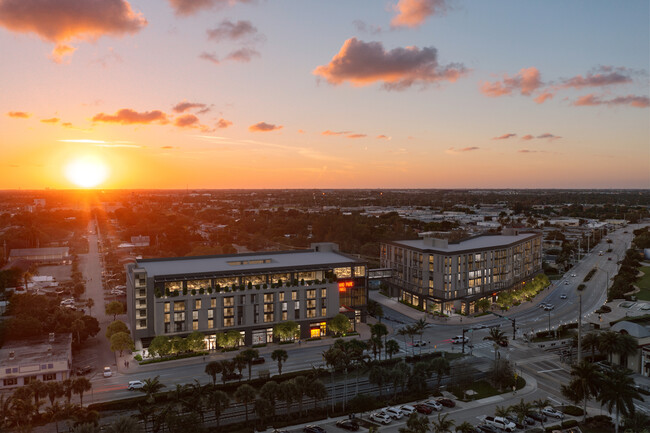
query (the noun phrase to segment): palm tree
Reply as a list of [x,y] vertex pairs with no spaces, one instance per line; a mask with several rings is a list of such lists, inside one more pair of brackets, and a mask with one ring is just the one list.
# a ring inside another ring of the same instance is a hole
[[51,381],[46,383],[46,393],[49,399],[51,407],[55,402],[58,397],[62,397],[64,394],[62,383],[57,381]]
[[432,420],[432,431],[435,433],[450,433],[451,429],[455,424],[454,420],[448,419],[448,413],[441,417],[441,413],[438,413],[437,420]]
[[280,349],[275,349],[271,354],[271,356],[272,360],[277,361],[278,365],[278,373],[281,377],[282,371],[282,363],[286,361],[288,358],[288,354],[286,350]]
[[147,401],[153,402],[155,398],[155,394],[156,394],[166,387],[166,385],[162,384],[159,379],[159,376],[157,376],[152,379],[148,378],[143,381],[143,387],[137,390],[141,392],[145,393],[147,397]]
[[475,428],[472,424],[466,421],[455,427],[456,428],[456,432],[459,433],[474,433],[476,429]]
[[73,381],[72,386],[72,392],[79,395],[80,399],[80,406],[83,407],[83,394],[86,392],[91,390],[92,384],[88,378],[84,377],[78,377]]
[[383,386],[389,381],[390,377],[390,371],[383,367],[375,365],[370,369],[368,381],[372,384],[377,385],[379,393],[379,398],[382,399],[382,394]]
[[[420,318],[418,321],[413,324],[413,328],[414,334],[420,335],[419,336],[420,341],[421,339],[424,331],[428,325],[428,324],[425,319]],[[419,348],[419,352],[421,355],[422,345],[420,343]]]
[[643,399],[634,387],[635,383],[631,375],[631,371],[626,369],[616,368],[612,371],[607,373],[603,378],[598,399],[601,403],[606,404],[610,414],[614,407],[616,412],[615,433],[618,433],[619,421],[619,414],[623,413],[624,417],[634,413],[634,408],[633,399]]
[[208,404],[214,413],[217,424],[217,431],[219,428],[219,423],[221,414],[230,406],[230,399],[228,395],[224,392],[220,390],[213,390],[208,396]]
[[495,353],[495,357],[494,361],[497,362],[497,356],[499,348],[502,345],[506,344],[508,340],[504,332],[498,328],[494,327],[490,329],[489,334],[482,339],[485,340],[492,341],[494,344]]
[[512,411],[510,407],[503,406],[499,406],[497,405],[495,409],[495,416],[500,417],[504,417],[504,418],[510,415]]
[[289,417],[291,413],[291,406],[295,399],[296,393],[295,384],[291,381],[286,381],[279,384],[279,398],[285,402],[286,413]]
[[64,412],[62,406],[57,402],[50,405],[46,410],[45,414],[47,418],[50,422],[54,422],[55,424],[56,433],[59,433],[58,425],[58,421],[63,419]]
[[541,417],[541,423],[543,429],[544,427],[544,416],[541,412],[544,408],[550,405],[550,403],[548,399],[540,399],[542,398],[535,400],[533,403],[533,407],[538,410],[539,413]]
[[391,357],[399,352],[399,345],[397,341],[392,339],[388,340],[385,344],[385,351],[391,360],[393,358]]
[[95,304],[94,300],[92,298],[88,298],[86,301],[86,306],[88,307],[89,311],[89,316],[92,316],[91,311],[92,308]]
[[206,374],[210,376],[212,378],[213,386],[216,386],[216,378],[217,374],[221,373],[223,368],[222,364],[220,362],[216,361],[212,361],[207,364],[206,365],[204,370]]
[[394,389],[394,396],[396,396],[397,386],[400,385],[402,393],[404,392],[405,385],[408,378],[410,374],[410,368],[406,363],[402,361],[395,365],[391,371],[391,378],[393,383]]
[[263,398],[256,398],[254,404],[254,410],[257,417],[261,425],[266,426],[268,418],[272,412],[272,407],[271,402]]
[[586,350],[591,350],[592,356],[591,355],[592,362],[595,357],[595,350],[599,348],[599,337],[597,333],[593,332],[590,332],[582,337],[582,347]]
[[369,345],[373,353],[373,355],[375,360],[377,359],[377,355],[379,354],[381,359],[381,351],[383,347],[383,343],[381,337],[377,336],[372,336],[369,341]]
[[438,357],[431,360],[429,364],[431,371],[437,375],[437,388],[439,388],[441,382],[442,376],[450,373],[450,365],[447,359],[442,357]]
[[612,355],[615,351],[617,346],[618,338],[618,334],[613,331],[607,331],[601,333],[599,337],[599,341],[598,346],[599,351],[607,354],[610,365],[612,361]]
[[619,355],[619,364],[627,369],[627,360],[628,356],[633,355],[637,353],[638,347],[637,340],[629,334],[625,333],[618,333],[618,336],[615,348],[615,353]]
[[68,403],[69,405],[71,400],[72,394],[72,386],[73,380],[71,379],[66,379],[62,382],[63,394],[65,395],[67,404]]
[[311,382],[304,376],[297,376],[292,380],[294,384],[296,393],[295,395],[299,405],[299,415],[302,416],[302,412],[303,402],[304,396],[307,395],[309,387],[311,386]]
[[587,413],[587,401],[591,398],[596,396],[599,390],[598,383],[601,377],[600,373],[595,365],[583,360],[581,363],[573,366],[571,372],[572,379],[568,387],[569,389],[562,384],[562,393],[568,396],[573,395],[583,401],[583,422],[585,422]]
[[376,359],[378,352],[380,361],[381,359],[381,348],[386,344],[382,344],[382,337],[388,336],[388,330],[385,324],[380,323],[376,323],[371,326],[371,343],[373,351]]
[[238,370],[240,377],[239,381],[241,381],[241,377],[243,369],[246,367],[247,363],[246,359],[243,357],[241,353],[237,355],[232,359],[232,360],[234,367],[234,368]]
[[254,388],[247,384],[241,384],[237,389],[234,394],[235,399],[240,403],[243,403],[245,407],[245,412],[246,424],[248,424],[248,404],[255,400],[256,393]]
[[260,389],[259,393],[261,397],[271,402],[271,406],[272,416],[275,417],[275,412],[276,402],[279,396],[280,387],[277,382],[273,381],[267,381]]
[[398,433],[426,433],[429,429],[429,422],[428,417],[418,415],[418,413],[414,412],[409,417],[406,423],[406,428],[400,428]]
[[317,407],[318,402],[327,398],[328,393],[327,392],[327,388],[322,381],[317,379],[311,382],[307,390],[307,395],[314,399],[314,411]]
[[140,426],[136,420],[132,417],[120,417],[115,421],[108,425],[103,431],[105,433],[140,433],[142,430]]
[[624,428],[633,432],[638,432],[643,433],[644,431],[647,433],[650,425],[650,417],[640,412],[636,412],[625,417],[624,422]]
[[240,355],[248,367],[248,381],[252,380],[251,379],[252,365],[253,360],[259,357],[259,354],[258,350],[249,348],[241,352]]
[[147,430],[147,426],[150,419],[154,419],[156,415],[155,412],[156,406],[151,402],[146,402],[142,403],[138,403],[137,407],[139,414],[140,418],[142,419],[144,424],[145,430]]

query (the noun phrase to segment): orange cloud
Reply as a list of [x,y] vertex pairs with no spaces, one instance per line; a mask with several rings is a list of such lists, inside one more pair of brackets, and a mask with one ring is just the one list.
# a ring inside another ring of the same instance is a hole
[[585,76],[579,75],[563,81],[559,87],[581,89],[587,87],[600,87],[619,84],[626,84],[632,82],[631,71],[623,67],[615,68],[608,66],[602,66],[594,72],[588,72]]
[[416,27],[421,25],[429,16],[445,12],[447,8],[446,0],[399,0],[397,4],[392,8],[398,13],[391,21],[391,27]]
[[461,64],[439,65],[437,58],[437,50],[432,47],[419,48],[415,47],[397,48],[387,51],[380,42],[372,42],[368,43],[352,38],[344,42],[340,50],[327,65],[318,66],[312,74],[322,77],[331,84],[338,85],[347,81],[356,86],[368,85],[378,81],[383,82],[383,87],[389,90],[403,90],[414,84],[420,84],[424,86],[443,81],[454,82],[469,71]]
[[550,141],[558,140],[558,139],[562,138],[562,137],[554,135],[555,134],[545,133],[544,133],[540,135],[535,138],[542,139],[547,139]]
[[350,131],[336,131],[326,130],[321,133],[321,135],[328,136],[333,136],[349,134],[352,132]]
[[646,96],[640,96],[630,95],[617,97],[607,100],[601,98],[593,94],[589,94],[579,98],[571,105],[578,106],[592,106],[605,105],[610,106],[627,105],[638,108],[646,108],[650,106],[650,98]]
[[187,16],[195,14],[201,11],[216,8],[220,8],[229,5],[233,5],[239,3],[255,3],[257,0],[168,0],[176,15]]
[[76,49],[65,44],[71,40],[88,40],[93,41],[105,35],[119,36],[136,33],[147,25],[146,19],[139,13],[133,11],[128,1],[124,0],[105,0],[99,1],[77,0],[58,0],[54,1],[32,0],[2,0],[0,4],[0,25],[11,31],[19,33],[35,33],[44,40],[57,44],[50,57],[55,61],[60,62],[63,57],[72,53]]
[[49,118],[47,119],[41,119],[40,121],[43,123],[49,123],[51,124],[58,123],[60,119],[58,118]]
[[281,125],[269,124],[265,122],[257,122],[259,123],[249,126],[249,131],[254,132],[268,132],[281,129],[284,127]]
[[389,140],[392,138],[383,134],[380,135],[378,135],[377,134],[376,139],[384,139]]
[[233,125],[233,122],[230,121],[222,118],[220,118],[217,123],[217,128],[224,129],[229,127],[229,126]]
[[174,125],[181,128],[190,127],[195,127],[199,126],[199,118],[192,114],[185,114],[178,117],[174,120]]
[[91,120],[95,122],[116,123],[125,125],[134,124],[149,124],[154,123],[165,124],[169,123],[169,121],[166,114],[159,110],[148,111],[140,113],[130,109],[120,109],[117,113],[113,115],[102,113],[95,115]]
[[503,140],[511,138],[516,137],[517,134],[513,133],[508,133],[497,137],[493,137],[492,140]]
[[481,87],[481,92],[488,97],[498,97],[510,94],[514,91],[519,91],[522,95],[529,96],[543,85],[538,69],[534,67],[522,69],[517,74],[511,77],[504,73],[503,80],[494,82],[484,82]]
[[478,150],[481,148],[474,146],[470,147],[468,147],[457,149],[456,149],[453,147],[448,148],[446,152],[446,153],[451,154],[459,153],[464,152],[469,152],[477,150]]
[[354,134],[350,134],[345,137],[352,139],[363,138],[367,137],[367,135],[365,134],[360,134],[356,133]]
[[200,103],[195,103],[184,101],[183,102],[176,104],[172,109],[174,112],[179,113],[183,113],[186,111],[196,109],[201,109],[200,112],[204,112],[207,108],[206,104]]
[[544,92],[535,98],[534,101],[539,104],[545,103],[544,102],[548,99],[550,99],[554,97],[554,93],[548,92]]
[[31,114],[26,112],[20,111],[11,111],[7,113],[8,118],[9,117],[16,118],[28,118],[32,115]]
[[529,141],[527,140],[531,140],[535,137],[533,135],[529,134],[525,135],[520,138],[523,140]]
[[66,44],[58,43],[54,48],[52,52],[49,57],[53,61],[58,64],[62,63],[65,57],[73,54],[77,49],[77,48],[71,46]]

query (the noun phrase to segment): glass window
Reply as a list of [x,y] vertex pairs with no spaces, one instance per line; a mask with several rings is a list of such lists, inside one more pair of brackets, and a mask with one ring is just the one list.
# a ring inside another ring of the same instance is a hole
[[201,299],[196,299],[195,302],[195,309],[201,309],[202,307]]
[[229,327],[234,326],[234,317],[230,317],[228,318],[224,318],[223,323],[225,324],[222,326],[226,327]]
[[312,299],[316,297],[316,290],[314,289],[310,289],[306,291],[306,295],[308,299]]
[[170,312],[170,302],[165,302],[164,305],[164,312]]
[[169,313],[165,313],[164,315],[164,319],[165,323],[169,323],[170,321],[171,314]]
[[193,280],[187,281],[187,287],[188,291],[194,290],[199,291],[200,287],[206,289],[211,286],[210,285],[210,280],[205,279],[207,280]]
[[210,309],[209,311],[208,309],[208,318],[210,318],[210,319],[214,317],[214,310]]
[[286,273],[282,274],[274,274],[270,276],[271,283],[277,283],[281,280],[283,282],[285,282],[289,280],[290,279],[290,275],[289,273]]
[[268,293],[264,294],[264,302],[266,303],[270,303],[274,302],[274,294],[272,293]]
[[234,316],[234,308],[232,307],[228,307],[224,308],[224,316]]
[[274,316],[273,312],[268,313],[264,314],[264,322],[266,323],[271,322],[274,320]]
[[175,301],[174,304],[174,311],[184,311],[185,309],[185,302],[183,301]]
[[250,276],[242,277],[242,282],[245,286],[249,284],[249,282],[253,285],[262,285],[266,283],[266,276],[264,275],[256,275],[254,276]]
[[210,307],[212,308],[216,308],[216,298],[211,298],[210,301]]
[[238,277],[230,277],[228,278],[221,278],[215,279],[215,285],[218,285],[222,288],[229,287],[233,285],[239,285],[239,282]]
[[294,290],[293,292],[292,290],[292,300],[296,301],[298,298],[298,292]]
[[300,280],[304,279],[305,281],[314,280],[316,277],[316,272],[314,271],[310,271],[312,272],[299,272],[297,276],[298,280]]
[[193,316],[193,320],[198,320],[198,311],[193,311],[192,314]]
[[182,289],[182,282],[165,282],[165,291],[169,290],[171,292],[177,291],[181,291]]
[[335,268],[334,270],[334,274],[335,274],[337,278],[348,278],[352,276],[350,267],[343,267],[341,268]]
[[234,305],[234,297],[232,296],[228,296],[230,297],[224,297],[223,299],[223,303],[224,307],[229,307]]
[[321,291],[321,298],[323,298],[327,297],[327,290],[326,288],[322,288]]
[[281,302],[285,300],[285,294],[284,292],[280,292],[278,293],[279,301]]
[[198,330],[199,328],[198,322],[196,319],[194,322],[193,320],[192,329],[194,330]]
[[[355,266],[354,269],[354,273],[355,277],[361,277],[365,276],[365,272],[366,270],[365,266]],[[421,260],[422,254],[421,256],[420,254],[420,262]]]
[[209,318],[208,321],[208,328],[212,329],[213,327],[214,329],[214,320],[211,318]]

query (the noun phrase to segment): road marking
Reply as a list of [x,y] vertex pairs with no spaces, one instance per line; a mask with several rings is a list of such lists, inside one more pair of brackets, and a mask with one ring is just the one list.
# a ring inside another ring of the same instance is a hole
[[556,369],[552,369],[537,371],[537,373],[546,373],[555,371],[564,370],[563,368],[554,368]]

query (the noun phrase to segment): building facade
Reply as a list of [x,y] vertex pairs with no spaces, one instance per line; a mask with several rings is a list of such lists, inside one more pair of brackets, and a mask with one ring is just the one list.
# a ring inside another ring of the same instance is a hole
[[50,334],[49,338],[40,338],[6,343],[0,351],[0,389],[5,389],[23,386],[37,380],[45,382],[52,381],[62,381],[69,378],[71,374],[72,352],[71,348],[72,338],[71,334]]
[[62,263],[70,259],[69,251],[69,247],[52,247],[48,248],[12,249],[10,252],[9,261],[22,259],[23,260],[27,260],[39,263]]
[[636,373],[650,378],[650,326],[647,322],[643,323],[636,323],[628,321],[621,321],[611,327],[611,331],[631,335],[636,341],[637,345],[637,349],[635,353],[626,356],[622,356],[615,352],[612,357],[612,362],[616,365],[621,365],[631,370]]
[[340,253],[335,243],[318,243],[308,250],[142,260],[126,265],[127,283],[127,309],[134,341],[138,349],[146,347],[155,336],[184,336],[194,331],[204,332],[208,350],[217,348],[217,334],[233,330],[240,331],[244,345],[265,344],[274,340],[273,329],[280,322],[293,321],[298,324],[301,338],[318,337],[327,333],[327,321],[341,312],[347,315],[353,323],[365,321],[367,294],[367,266],[365,261]]
[[470,314],[475,311],[475,301],[486,297],[495,302],[501,290],[516,289],[542,270],[542,234],[535,232],[520,232],[514,229],[507,229],[500,235],[482,235],[456,242],[426,237],[416,240],[386,242],[381,244],[380,259],[382,268],[392,268],[392,275],[388,282],[391,294],[416,307],[432,313],[461,313]]

